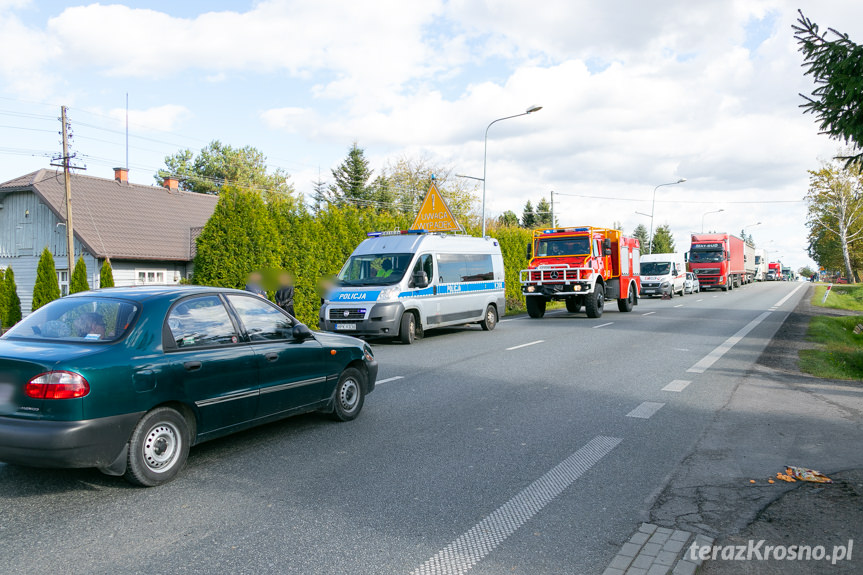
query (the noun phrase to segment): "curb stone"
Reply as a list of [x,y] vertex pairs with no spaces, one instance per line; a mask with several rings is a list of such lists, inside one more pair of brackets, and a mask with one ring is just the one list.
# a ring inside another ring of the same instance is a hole
[[700,546],[708,546],[713,544],[713,539],[703,535],[677,529],[664,528],[650,523],[642,523],[613,559],[602,575],[693,575],[702,563],[701,559],[690,557],[685,553],[692,543],[696,543]]

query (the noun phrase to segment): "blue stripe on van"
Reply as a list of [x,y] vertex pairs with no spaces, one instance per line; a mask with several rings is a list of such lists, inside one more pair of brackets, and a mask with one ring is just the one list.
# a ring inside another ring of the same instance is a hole
[[490,282],[475,282],[457,283],[443,284],[438,286],[438,294],[441,295],[462,293],[469,292],[476,292],[498,290],[503,290],[505,287],[505,282],[501,281],[492,281]]

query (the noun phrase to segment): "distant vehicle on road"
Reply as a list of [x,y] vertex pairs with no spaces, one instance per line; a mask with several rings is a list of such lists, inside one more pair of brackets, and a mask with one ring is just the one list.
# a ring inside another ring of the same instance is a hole
[[763,249],[756,249],[755,254],[755,281],[765,281],[767,276],[768,254],[767,250]]
[[548,301],[565,301],[568,312],[577,313],[584,307],[588,317],[597,318],[602,315],[606,300],[616,299],[619,311],[630,312],[637,303],[640,290],[640,247],[638,239],[624,236],[620,230],[584,226],[580,227],[539,229],[534,231],[532,240],[528,247],[529,268],[520,272],[520,281],[530,318],[543,318]]
[[780,262],[770,262],[768,265],[768,281],[778,281],[782,279],[781,271],[781,267],[782,267]]
[[691,294],[696,293],[700,293],[700,286],[698,278],[693,272],[687,272],[686,276],[685,285],[685,292]]
[[358,417],[367,394],[374,390],[378,367],[370,347],[356,338],[313,332],[269,301],[244,291],[193,286],[120,288],[78,293],[52,302],[32,313],[0,338],[0,461],[36,467],[95,467],[109,475],[122,475],[133,484],[155,487],[177,477],[193,444],[293,415],[321,410],[344,422]]
[[713,234],[693,234],[691,238],[691,245],[689,255],[689,262],[690,270],[698,276],[701,289],[721,288],[723,292],[741,286],[745,281],[744,250],[744,240],[727,233],[715,233]]
[[641,256],[641,295],[648,296],[665,296],[672,297],[676,294],[685,295],[686,273],[686,265],[683,253],[665,253],[663,254],[649,254]]
[[499,243],[494,239],[411,230],[398,232],[374,232],[355,249],[339,273],[333,290],[327,295],[320,309],[319,322],[322,330],[368,336],[397,337],[405,344],[412,343],[428,329],[477,322],[486,332],[494,329],[501,315],[505,313],[505,272]]

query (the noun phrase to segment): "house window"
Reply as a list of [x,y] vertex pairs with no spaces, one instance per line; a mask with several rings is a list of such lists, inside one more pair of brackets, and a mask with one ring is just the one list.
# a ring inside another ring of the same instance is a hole
[[61,297],[63,297],[69,294],[69,277],[68,270],[62,270],[56,272],[60,289]]
[[166,270],[136,270],[137,284],[141,285],[146,284],[165,284]]

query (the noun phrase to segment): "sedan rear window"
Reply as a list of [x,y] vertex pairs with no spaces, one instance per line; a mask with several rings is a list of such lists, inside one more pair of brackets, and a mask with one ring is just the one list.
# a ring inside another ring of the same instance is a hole
[[55,300],[32,313],[3,335],[2,339],[32,339],[74,342],[99,342],[114,341],[124,336],[137,315],[139,308],[135,303],[116,299],[93,297],[75,297]]

